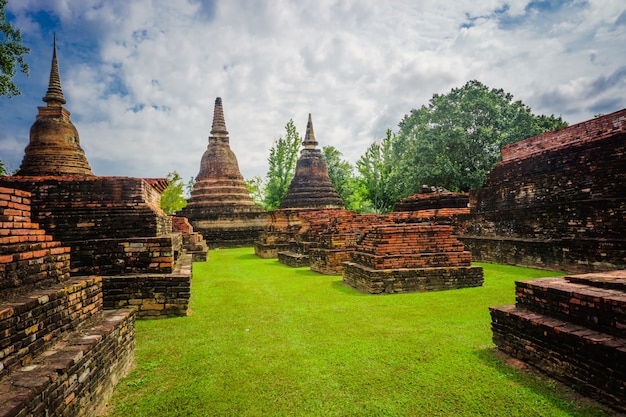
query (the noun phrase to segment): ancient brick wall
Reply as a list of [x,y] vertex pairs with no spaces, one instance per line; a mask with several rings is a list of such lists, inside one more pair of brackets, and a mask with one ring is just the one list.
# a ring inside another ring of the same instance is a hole
[[134,344],[133,310],[103,312],[102,278],[98,277],[69,277],[70,265],[70,248],[62,246],[31,220],[31,204],[28,192],[0,187],[0,238],[2,242],[0,249],[0,330],[0,414],[4,416],[53,415],[68,415],[95,416],[96,411],[110,396],[117,381],[127,373],[133,360]]
[[71,242],[72,254],[71,270],[72,274],[92,274],[109,275],[139,273],[171,273],[174,269],[176,261],[182,249],[183,242],[181,234],[171,234],[169,236],[137,238],[87,240],[83,241]]
[[626,179],[623,168],[626,164],[626,109],[619,112],[510,145],[503,149],[504,160],[488,175],[485,187],[470,193],[471,215],[459,216],[457,224],[461,240],[471,249],[475,259],[494,262],[529,265],[571,271],[607,270],[624,268],[626,264],[626,222]]
[[437,215],[439,210],[444,210],[438,215],[447,216],[469,212],[469,193],[455,193],[442,189],[438,189],[427,187],[423,187],[421,192],[401,200],[394,205],[394,212],[411,211],[420,211],[424,210],[429,211],[434,215]]
[[62,246],[60,242],[56,241],[35,223],[31,223],[30,193],[19,190],[0,187],[0,283],[1,299],[14,292],[58,282],[68,279],[69,271],[70,248]]
[[148,274],[103,277],[103,291],[105,292],[104,305],[105,309],[130,308],[135,309],[137,318],[146,319],[185,316],[188,312],[191,289],[191,274],[182,273],[152,275]]
[[605,116],[596,118],[559,130],[545,133],[522,141],[505,146],[502,150],[502,156],[503,162],[508,162],[528,158],[547,151],[562,149],[583,142],[595,141],[604,139],[626,131],[626,109],[624,109]]
[[586,395],[604,402],[622,412],[626,411],[626,318],[626,271],[614,271],[516,282],[516,305],[491,307],[493,341],[500,350],[535,367]]
[[31,192],[33,222],[38,223],[58,240],[65,242],[94,239],[164,236],[171,233],[171,220],[160,208],[160,193],[163,187],[158,180],[149,180],[138,178],[116,177],[15,177],[0,177],[0,186],[17,188]]

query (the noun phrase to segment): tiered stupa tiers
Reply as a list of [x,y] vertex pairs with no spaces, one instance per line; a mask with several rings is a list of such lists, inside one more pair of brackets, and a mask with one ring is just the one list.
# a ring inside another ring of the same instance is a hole
[[231,247],[251,245],[265,225],[265,212],[254,203],[246,187],[235,155],[229,145],[229,133],[226,127],[223,110],[222,99],[216,97],[212,128],[208,146],[201,159],[200,171],[196,178],[196,182],[187,206],[182,210],[181,215],[187,217],[195,230],[201,233],[209,244],[214,247]]
[[328,174],[327,166],[322,156],[321,152],[317,147],[318,143],[315,138],[311,116],[309,113],[305,138],[303,142],[304,147],[301,152],[301,156],[297,162],[295,175],[291,182],[287,192],[280,205],[280,209],[289,208],[343,208],[344,204],[341,198],[335,189]]
[[47,103],[47,107],[38,107],[38,114],[35,122],[30,129],[30,141],[25,150],[25,154],[19,170],[19,176],[59,176],[68,175],[93,176],[91,169],[84,152],[80,145],[79,135],[77,130],[70,119],[70,112],[62,107],[66,102],[62,91],[56,52],[56,41],[55,39],[48,89],[43,101]]

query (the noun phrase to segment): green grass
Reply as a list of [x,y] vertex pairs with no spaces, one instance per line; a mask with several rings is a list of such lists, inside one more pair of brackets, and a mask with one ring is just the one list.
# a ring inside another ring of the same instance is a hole
[[210,251],[210,262],[194,264],[190,315],[182,318],[136,322],[136,368],[118,386],[109,406],[109,416],[513,416],[583,416],[606,415],[591,405],[573,402],[565,389],[551,380],[509,367],[496,355],[491,339],[489,306],[514,303],[514,281],[557,274],[546,271],[498,265],[484,264],[485,282],[483,287],[450,291],[377,296],[365,295],[343,285],[341,277],[319,275],[306,268],[293,269],[271,260],[258,259],[250,248]]

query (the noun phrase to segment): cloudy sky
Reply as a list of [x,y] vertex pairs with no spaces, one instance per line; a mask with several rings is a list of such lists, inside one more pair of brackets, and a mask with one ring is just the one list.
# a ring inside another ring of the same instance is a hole
[[32,70],[29,78],[19,75],[15,78],[24,95],[14,98],[0,97],[0,158],[12,169],[18,168],[29,137],[29,131],[47,88],[54,31],[57,35],[57,47],[63,91],[87,157],[96,175],[163,177],[175,169],[186,179],[198,173],[201,155],[207,147],[215,98],[222,97],[231,144],[245,178],[266,174],[269,149],[275,139],[284,135],[286,123],[292,118],[302,135],[310,112],[320,146],[333,145],[353,164],[373,141],[383,138],[387,129],[395,130],[405,114],[427,103],[434,93],[443,94],[474,78],[493,88],[501,88],[531,107],[535,114],[558,114],[571,124],[626,107],[626,4],[621,0],[506,1],[498,0],[222,0],[9,0],[7,11],[11,22],[21,30],[25,45],[32,49],[26,59]]

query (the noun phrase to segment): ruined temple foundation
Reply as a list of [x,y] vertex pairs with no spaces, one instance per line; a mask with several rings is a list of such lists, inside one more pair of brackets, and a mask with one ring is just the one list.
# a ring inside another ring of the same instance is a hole
[[468,202],[469,198],[467,194],[434,191],[430,190],[410,197],[396,204],[395,212],[382,215],[368,214],[359,214],[349,211],[345,211],[340,215],[336,215],[328,222],[326,230],[315,237],[315,242],[308,247],[309,265],[312,271],[329,275],[341,275],[343,270],[343,263],[349,261],[349,254],[355,250],[358,240],[369,230],[373,227],[385,225],[420,223],[429,222],[439,224],[451,224],[453,216],[469,213]]
[[483,282],[483,267],[471,266],[471,255],[456,238],[452,236],[452,227],[444,225],[421,224],[377,225],[367,232],[350,255],[350,261],[344,263],[343,280],[346,284],[362,292],[372,294],[386,294],[456,289],[460,288],[481,286]]
[[279,209],[267,212],[267,222],[264,228],[264,232],[260,233],[258,238],[254,243],[255,255],[261,258],[267,259],[272,258],[278,258],[279,252],[288,251],[291,241],[301,228],[303,222],[300,216],[300,212],[311,211],[308,209]]
[[0,327],[3,331],[0,337],[0,416],[50,415],[70,415],[93,416],[111,395],[115,385],[129,370],[134,357],[134,310],[126,309],[103,311],[102,277],[96,276],[70,277],[70,248],[55,240],[36,223],[32,223],[30,193],[21,190],[0,187],[0,217],[2,221],[0,232]]
[[492,321],[493,341],[500,350],[527,363],[584,394],[607,404],[622,412],[626,412],[626,270],[620,270],[516,282],[516,305],[490,307]]
[[484,187],[470,192],[471,214],[459,217],[459,239],[471,250],[475,260],[546,268],[576,273],[622,269],[626,267],[626,178],[623,173],[626,162],[626,109],[528,139],[503,147],[501,162],[489,173]]
[[172,233],[181,233],[183,242],[182,246],[184,251],[192,256],[192,262],[206,262],[208,259],[208,253],[209,249],[207,244],[203,237],[200,233],[194,231],[187,218],[176,216],[170,216],[172,223]]
[[[172,233],[172,220],[159,208],[160,192],[167,186],[167,181],[122,177],[77,177],[65,176],[29,177],[16,176],[0,178],[0,186],[14,187],[31,192],[32,216],[41,227],[69,248],[71,275],[84,275],[95,274],[103,276],[104,297],[105,307],[118,308],[123,306],[135,309],[139,318],[170,317],[176,315],[186,315],[190,297],[191,267],[191,255],[184,251],[182,233]],[[144,283],[143,289],[129,293],[139,279]]]
[[335,220],[353,212],[343,209],[311,209],[298,211],[298,216],[300,220],[300,227],[298,231],[289,237],[288,244],[284,250],[278,252],[278,261],[283,264],[293,267],[301,267],[310,266],[310,253],[318,246],[320,237],[327,232],[330,226]]

